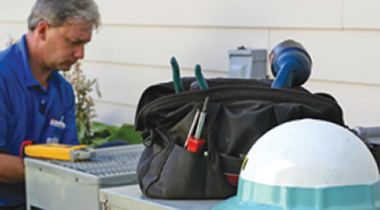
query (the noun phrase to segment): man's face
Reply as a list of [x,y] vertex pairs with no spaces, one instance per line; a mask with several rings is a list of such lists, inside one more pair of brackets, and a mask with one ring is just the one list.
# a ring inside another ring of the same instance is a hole
[[50,70],[62,70],[66,71],[70,69],[73,64],[79,59],[82,59],[84,56],[84,45],[91,40],[92,32],[92,24],[85,22],[81,22],[74,24],[65,24],[59,27],[49,27],[46,32],[46,39],[42,47],[44,65]]

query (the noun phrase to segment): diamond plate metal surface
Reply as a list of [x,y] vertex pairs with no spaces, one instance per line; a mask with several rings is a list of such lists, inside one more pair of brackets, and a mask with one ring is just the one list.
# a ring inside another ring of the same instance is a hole
[[141,154],[144,148],[145,147],[141,144],[137,145],[132,145],[111,147],[107,148],[95,149],[96,153],[95,157],[88,160],[76,162],[56,160],[48,160],[48,162],[62,166],[77,170],[94,175],[100,177],[115,175],[132,174],[136,174],[136,167]]

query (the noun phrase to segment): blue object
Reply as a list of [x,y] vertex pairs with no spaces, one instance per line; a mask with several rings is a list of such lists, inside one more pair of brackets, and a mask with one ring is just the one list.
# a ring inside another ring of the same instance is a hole
[[195,81],[190,84],[190,88],[188,89],[193,90],[200,90],[200,87],[197,81]]
[[123,140],[115,139],[117,140],[112,140],[97,146],[95,148],[99,149],[100,148],[105,148],[119,146],[125,146],[130,145],[129,143]]
[[380,181],[373,184],[346,186],[341,186],[314,188],[301,188],[294,186],[274,186],[257,183],[245,180],[240,177],[237,196],[232,197],[214,206],[211,210],[227,210],[231,209],[238,210],[287,210],[291,209],[298,210],[377,210],[380,208]]
[[272,88],[287,88],[296,86],[300,86],[306,82],[310,75],[311,71],[312,61],[309,55],[301,44],[292,40],[286,40],[275,47],[270,54],[271,71],[276,78],[272,84]]
[[[61,137],[60,143],[78,145],[78,141],[75,121],[75,100],[72,86],[56,71],[52,72],[48,79],[49,86],[48,90],[44,89],[31,73],[26,48],[25,34],[16,45],[15,44],[3,51],[0,51],[0,153],[19,156],[20,145],[26,140],[32,140],[38,143],[45,143],[47,135],[46,133],[49,123],[52,118],[59,119],[63,116],[66,127]],[[0,182],[0,206],[15,205],[25,202],[24,191],[24,184],[13,184],[11,185]]]

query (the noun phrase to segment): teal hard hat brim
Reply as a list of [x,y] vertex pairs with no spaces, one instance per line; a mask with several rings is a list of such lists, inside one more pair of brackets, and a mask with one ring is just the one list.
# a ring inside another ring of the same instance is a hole
[[[215,205],[212,209],[213,210],[288,210],[280,206],[266,204],[255,202],[241,202],[239,201],[237,196],[235,196],[230,198]],[[306,207],[294,207],[293,210],[321,210],[326,208]],[[343,207],[343,208],[338,206],[338,207],[327,208],[333,210],[358,210],[357,206],[350,208],[352,207]],[[377,208],[371,207],[362,207],[364,208],[360,210],[377,210]]]
[[261,203],[253,202],[241,202],[239,201],[237,196],[234,196],[230,198],[215,205],[212,209],[213,210],[285,210],[281,207],[273,205],[269,205]]
[[286,210],[290,209],[295,210],[374,210],[380,210],[380,181],[373,184],[369,184],[349,186],[321,187],[311,188],[303,188],[291,186],[275,186],[262,184],[253,182],[243,179],[240,176],[237,195],[215,205],[212,210],[282,210]]

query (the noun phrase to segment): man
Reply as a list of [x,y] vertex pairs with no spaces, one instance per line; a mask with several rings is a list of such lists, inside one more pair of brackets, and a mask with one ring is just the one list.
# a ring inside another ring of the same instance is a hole
[[56,71],[60,70],[68,71],[77,60],[84,58],[84,45],[90,41],[93,29],[97,29],[100,24],[100,17],[97,6],[93,0],[37,0],[28,19],[28,25],[29,31],[15,44],[0,53],[0,209],[25,209],[24,169],[19,157],[21,143],[26,140],[32,140],[38,143],[45,143],[47,138],[51,119],[56,119],[64,122],[66,126],[58,142],[65,144],[79,144],[77,137],[75,122],[75,100],[72,86]]

